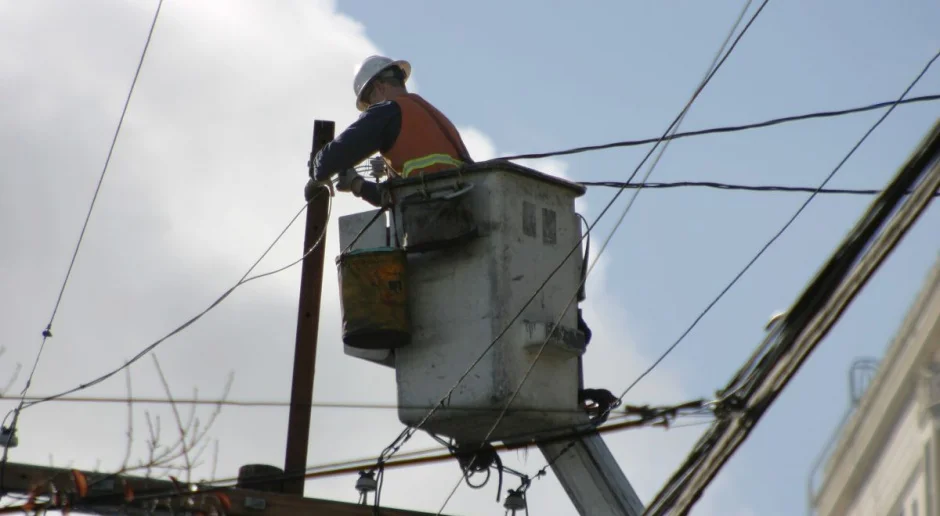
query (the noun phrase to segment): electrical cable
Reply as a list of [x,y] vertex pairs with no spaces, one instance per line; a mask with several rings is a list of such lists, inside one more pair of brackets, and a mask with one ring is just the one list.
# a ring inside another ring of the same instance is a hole
[[[648,508],[650,514],[686,514],[745,440],[761,418],[871,278],[926,209],[940,185],[940,123],[936,123],[922,143],[892,179],[885,190],[858,220],[783,317],[772,325],[773,335],[768,335],[757,349],[769,349],[742,382],[736,376],[721,393],[721,397],[744,411],[744,418],[720,420],[709,429],[679,468],[655,497]],[[902,201],[913,186],[913,191],[906,200]]]
[[[102,170],[100,174],[75,247],[53,308],[49,321],[42,333],[42,340],[33,365],[21,393],[22,398],[26,396],[43,353],[47,340],[52,337],[52,326],[60,306],[87,229],[117,142],[128,108],[133,93],[162,7],[163,0],[159,0],[134,76],[123,106]],[[19,416],[25,405],[22,399],[13,413],[13,417],[9,431],[12,439],[15,433]],[[0,496],[3,491],[3,475],[8,456],[9,448],[5,446],[0,463]]]
[[[134,397],[62,397],[48,400],[51,396],[31,396],[26,398],[26,402],[42,400],[47,400],[51,402],[66,403],[117,404],[124,405],[128,403],[226,406],[249,408],[287,408],[292,406],[291,401],[263,400],[242,400],[182,398]],[[331,402],[326,401],[300,405],[316,408],[347,409],[373,409],[392,410],[407,409],[411,410],[420,409],[431,409],[426,405],[400,405],[389,403],[383,403]],[[540,408],[536,409],[520,408],[513,411],[519,413],[529,412],[579,414],[585,410],[562,408]],[[472,412],[496,412],[501,409],[470,406],[465,407],[451,405],[448,409]],[[20,399],[13,397],[0,397],[0,402],[7,400],[12,401]]]
[[[834,176],[868,137],[887,117],[921,79],[940,55],[939,51],[925,66],[895,102],[859,140],[812,194],[782,228],[769,240],[755,256],[732,280],[667,350],[649,367],[636,379],[630,384],[620,397],[621,401],[631,389],[650,373],[672,352],[700,321],[782,234],[786,231],[805,209],[807,206]],[[773,330],[778,332],[779,326]],[[736,377],[742,376],[740,371]]]
[[343,250],[341,254],[345,255],[358,241],[365,232],[386,212],[387,208],[383,207],[377,211],[373,217],[363,226],[350,242]]
[[[277,237],[234,286],[228,289],[205,309],[161,338],[144,348],[137,354],[122,365],[86,383],[62,392],[33,401],[25,405],[24,409],[63,397],[88,388],[103,382],[134,363],[165,341],[179,333],[200,319],[206,314],[217,306],[239,287],[249,282],[281,272],[301,262],[322,243],[326,233],[326,224],[320,235],[311,247],[303,254],[301,258],[289,264],[271,271],[249,277],[251,273],[260,263],[280,240],[297,219],[307,208],[310,202],[326,192],[326,189],[320,189],[317,194],[300,209]],[[332,208],[332,201],[328,196],[328,219]]]
[[[667,137],[669,141],[688,137],[744,131],[800,121],[838,117],[875,110],[894,105],[896,101],[885,101],[857,107],[831,111],[816,112],[777,118],[759,122],[734,126],[727,126],[677,133]],[[499,160],[508,160],[538,159],[618,148],[640,146],[657,142],[659,138],[645,138],[645,139],[621,141],[605,144],[580,147],[557,151],[516,155],[497,158]],[[902,105],[940,100],[940,94],[907,98],[898,104]]]
[[[738,132],[775,126],[794,122],[818,119],[834,118],[876,110],[893,105],[897,102],[893,100],[873,103],[851,108],[836,110],[813,112],[776,118],[754,123],[730,126],[726,126],[683,132],[677,132],[664,138],[668,140],[675,140],[689,137]],[[658,142],[659,138],[653,137],[644,139],[620,141],[611,143],[573,148],[564,150],[506,156],[486,161],[495,161],[530,160],[604,150],[645,145]],[[904,105],[936,101],[940,100],[940,94],[935,94],[906,98],[897,105]],[[355,166],[356,172],[368,172],[372,170],[370,164]]]
[[[823,188],[803,186],[761,185],[745,185],[706,181],[692,181],[629,183],[610,181],[588,181],[577,183],[587,187],[602,187],[644,189],[671,189],[689,187],[700,187],[730,191],[775,192],[858,195],[870,196],[879,194],[882,190],[871,189]],[[934,196],[940,196],[939,192]]]
[[[650,514],[686,514],[753,430],[766,412],[879,268],[925,211],[935,191],[940,189],[940,123],[936,123],[915,153],[894,177],[883,195],[874,201],[850,231],[776,326],[784,328],[773,340],[772,351],[746,382],[746,389],[731,384],[722,392],[741,391],[734,399],[734,404],[744,409],[742,418],[721,420],[710,429],[693,449],[691,453],[656,496],[647,509]],[[915,185],[914,192],[902,203],[906,190]]]
[[[549,468],[566,453],[576,444],[576,441],[570,441],[558,454],[546,462],[546,464],[535,473],[531,478],[538,478],[546,475]],[[695,422],[672,425],[668,428],[673,429],[686,428],[713,424],[715,419],[711,417],[705,420]]]
[[463,481],[463,474],[451,490],[448,495],[439,509],[436,513],[436,516],[440,516],[447,505],[461,485]]
[[[321,195],[327,194],[327,220],[330,216],[332,208],[332,197],[328,195],[329,190],[321,187],[303,206],[294,216],[275,239],[246,272],[237,283],[225,292],[205,309],[201,312],[142,350],[136,355],[122,365],[88,382],[68,390],[49,396],[37,399],[26,404],[22,404],[11,412],[14,418],[10,428],[15,427],[16,419],[21,411],[36,405],[58,399],[93,386],[105,381],[134,363],[168,339],[182,331],[200,319],[206,314],[217,306],[239,287],[249,282],[275,274],[287,269],[301,262],[312,252],[321,245],[326,234],[327,224],[309,250],[305,252],[301,258],[287,265],[268,272],[249,277],[251,273],[269,253],[299,217],[308,207],[310,203]],[[4,447],[3,459],[0,465],[0,492],[2,492],[3,478],[5,472],[9,447]]]
[[[681,416],[696,416],[700,400],[667,407],[642,407],[629,413],[620,413],[611,417],[611,421],[630,418],[634,419],[583,430],[577,430],[544,441],[551,442],[568,439],[576,435],[595,433],[607,433],[648,426],[656,426],[658,422]],[[237,477],[205,481],[193,486],[195,490],[168,492],[160,489],[134,493],[135,501],[140,501],[181,496],[192,496],[211,493],[236,487]],[[366,458],[308,466],[304,475],[304,479],[314,479],[360,472],[363,466],[373,460],[370,456]],[[446,447],[419,450],[402,454],[400,459],[385,465],[390,468],[406,467],[429,464],[454,459],[452,454]],[[253,479],[258,482],[280,481],[296,478],[298,474],[281,474],[263,476]],[[493,447],[497,450],[516,450],[530,447],[532,443],[510,446],[502,444]],[[86,497],[83,501],[91,505],[107,499],[109,494]],[[527,439],[536,436],[531,433],[514,435],[512,439]],[[523,478],[529,478],[524,474],[503,466],[505,471]],[[118,477],[113,474],[95,481],[99,483],[104,479]],[[698,422],[687,425],[671,425],[672,428],[702,423]],[[447,453],[435,455],[427,454],[442,451]],[[559,427],[555,430],[571,429],[568,427]]]
[[[400,453],[398,461],[388,463],[387,467],[398,467],[436,462],[453,459],[453,454],[449,448],[450,443],[437,439],[443,446]],[[310,466],[306,468],[305,478],[309,479],[354,472],[374,462],[374,456]],[[631,415],[622,412],[610,417],[610,421],[619,421],[599,428],[600,432],[613,432],[643,426],[644,419],[626,421]],[[237,481],[236,477],[210,480],[202,484],[222,487],[226,485],[234,485]],[[258,477],[257,481],[277,481],[294,479],[296,475],[285,474]],[[569,430],[567,434],[557,436],[558,440],[566,438],[570,435],[580,435],[585,432],[570,431],[570,426],[566,425],[551,429],[559,431]],[[538,434],[531,432],[515,434],[512,439],[526,440],[534,438]],[[529,444],[518,446],[509,446],[503,444],[494,446],[497,451],[527,448]],[[696,415],[690,412],[682,415],[691,416]],[[436,451],[438,455],[428,456]],[[406,457],[411,460],[401,460]]]
[[[362,467],[375,460],[373,456],[359,459],[308,466],[303,478],[312,479],[360,472]],[[445,447],[418,450],[401,454],[398,460],[385,465],[390,468],[406,467],[440,462],[453,459],[453,454]],[[549,440],[549,442],[566,439],[574,435],[597,431],[603,433],[620,431],[644,426],[655,419],[637,419],[626,421],[620,420],[638,416],[622,413],[611,417],[611,421],[617,420],[622,422],[608,424],[598,429],[593,428],[583,431],[573,431]],[[232,477],[203,482],[198,486],[206,492],[216,489],[235,487],[238,478]],[[281,473],[273,475],[262,476],[254,479],[259,482],[278,481],[296,478],[296,474]],[[501,443],[493,448],[497,450],[515,450],[531,446],[531,444],[511,447]],[[527,439],[535,437],[535,433],[527,432],[512,437],[516,439]],[[653,417],[658,417],[665,413],[674,411],[672,406],[659,409]],[[568,426],[563,427],[559,426],[553,430],[571,430]],[[438,455],[427,455],[434,452],[446,452]],[[136,493],[136,498],[142,500],[141,493]],[[681,415],[694,416],[693,411]]]
[[[57,297],[51,317],[43,333],[44,337],[43,344],[46,337],[51,337],[51,328],[61,302],[85,234],[102,185],[112,157],[128,108],[134,90],[159,16],[163,0],[159,0],[132,82],[124,103],[120,117],[101,172],[76,245],[64,279]],[[27,381],[27,389],[30,381]],[[32,378],[32,371],[29,377]],[[34,365],[33,372],[36,370]]]
[[627,387],[620,397],[621,399],[636,385],[657,367],[685,338],[724,296],[774,243],[780,238],[802,213],[809,204],[828,183],[879,125],[890,115],[898,104],[913,88],[927,72],[940,55],[939,51],[923,68],[895,102],[865,133],[820,184],[817,188],[802,204],[790,218],[762,247],[754,256],[719,293],[667,349],[637,378]]
[[[715,403],[706,403],[701,400],[691,402],[671,407],[652,408],[648,407],[626,407],[625,411],[640,414],[643,421],[655,421],[662,416],[662,426],[673,429],[711,424],[716,418],[713,409],[707,408]],[[531,478],[538,478],[545,475],[549,468],[578,443],[572,439],[558,454],[548,460],[545,465],[536,472]],[[698,416],[706,416],[707,420],[690,423],[674,425],[669,424],[669,417],[675,418],[681,413],[687,417]],[[601,427],[597,432],[602,434],[601,430],[608,427]]]
[[[662,407],[642,407],[630,413],[619,413],[609,419],[614,420],[632,419],[604,425],[598,428],[591,427],[583,430],[576,430],[542,441],[547,442],[563,441],[577,435],[588,435],[596,432],[602,434],[655,425],[659,422],[680,416],[697,416],[701,409],[702,402],[698,400],[677,405]],[[194,485],[194,489],[183,492],[169,492],[158,489],[151,492],[134,492],[135,501],[181,496],[193,496],[236,487],[237,478],[225,478],[202,482]],[[363,466],[373,460],[370,456],[365,458],[306,467],[305,479],[323,478],[360,472]],[[453,459],[452,453],[445,448],[432,448],[403,453],[402,457],[412,457],[387,463],[384,467],[391,468],[406,467],[429,464]],[[258,482],[280,481],[296,478],[297,474],[281,473],[273,475],[262,475],[252,480]],[[496,451],[522,449],[533,445],[529,443],[520,445],[509,446],[504,444],[494,445]],[[97,500],[109,495],[87,496],[84,501],[92,504]],[[536,436],[531,433],[513,435],[513,439],[523,439]],[[527,475],[504,467],[505,470],[523,478]],[[675,425],[671,428],[701,424],[703,422],[695,422],[688,425]],[[446,452],[436,455],[427,455],[434,452]],[[558,427],[558,431],[569,427]]]

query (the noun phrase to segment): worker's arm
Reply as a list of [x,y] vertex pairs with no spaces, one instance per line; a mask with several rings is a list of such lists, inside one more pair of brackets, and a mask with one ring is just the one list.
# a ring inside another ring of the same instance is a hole
[[378,207],[382,207],[382,185],[359,178],[358,185],[354,186],[352,190],[355,195],[370,203],[372,205]]
[[[339,173],[336,185],[336,189],[340,191],[348,191],[365,200],[374,206],[379,207],[383,206],[383,193],[384,189],[381,185],[367,181],[352,168],[348,168]],[[319,184],[313,178],[309,181]]]
[[386,152],[391,148],[398,136],[401,126],[401,110],[396,102],[386,101],[369,107],[358,119],[332,141],[321,149],[314,159],[313,166],[314,179],[324,181],[336,173],[353,167],[377,152]]

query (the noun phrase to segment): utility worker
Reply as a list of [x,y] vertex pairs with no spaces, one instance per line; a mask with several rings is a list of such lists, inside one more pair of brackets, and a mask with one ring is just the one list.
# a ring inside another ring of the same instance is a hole
[[473,162],[457,130],[447,117],[418,95],[407,91],[405,85],[411,73],[411,65],[407,62],[374,55],[363,60],[356,72],[353,85],[357,109],[362,113],[359,118],[331,142],[322,148],[313,160],[308,188],[329,184],[332,175],[338,173],[337,190],[350,192],[375,206],[383,206],[385,199],[382,185],[366,181],[352,167],[379,151],[388,166],[390,176],[407,178],[455,168]]
[[[350,192],[375,206],[383,206],[386,202],[382,185],[367,181],[352,168],[378,151],[384,159],[392,176],[405,178],[447,170],[473,163],[459,133],[450,120],[432,105],[416,94],[408,92],[405,85],[411,73],[411,64],[405,61],[374,55],[363,60],[355,75],[353,85],[357,109],[362,113],[358,119],[317,153],[311,164],[311,177],[307,185],[308,200],[312,189],[330,184],[332,175],[339,173],[336,190]],[[581,389],[578,396],[581,402],[590,400],[603,407],[609,407],[612,395],[607,391]],[[592,333],[578,309],[578,328],[585,334],[585,346],[591,341]],[[598,425],[606,419],[606,411],[602,411]]]

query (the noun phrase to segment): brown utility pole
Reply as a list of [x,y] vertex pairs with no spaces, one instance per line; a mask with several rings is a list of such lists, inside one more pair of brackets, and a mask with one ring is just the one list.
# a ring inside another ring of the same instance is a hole
[[[286,475],[283,492],[287,494],[303,495],[304,487],[303,474],[306,468],[312,402],[325,252],[326,230],[328,219],[329,193],[326,188],[319,188],[308,200],[304,246],[304,253],[309,252],[302,264],[291,395],[284,471]],[[318,120],[314,122],[312,150],[309,165],[311,173],[313,159],[326,144],[334,139],[335,122]],[[318,246],[310,251],[314,244]]]

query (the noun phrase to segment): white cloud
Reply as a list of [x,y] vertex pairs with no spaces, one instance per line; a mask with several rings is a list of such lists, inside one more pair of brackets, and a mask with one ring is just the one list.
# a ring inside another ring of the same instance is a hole
[[471,154],[475,161],[486,161],[497,157],[495,144],[490,138],[477,128],[473,127],[457,127],[460,133],[468,152]]
[[[366,55],[380,52],[357,22],[336,12],[334,2],[244,2],[166,2],[86,239],[31,392],[46,394],[77,385],[115,366],[204,307],[238,278],[301,205],[313,119],[335,120],[338,132],[357,116],[351,93],[351,69]],[[0,22],[0,62],[5,74],[0,93],[10,111],[0,134],[0,151],[8,164],[0,175],[0,237],[11,249],[0,256],[0,323],[10,344],[0,364],[0,376],[12,370],[15,360],[29,365],[61,281],[152,16],[146,5],[117,2],[79,5],[64,1],[56,3],[6,3]],[[187,396],[195,385],[203,397],[217,396],[230,370],[236,372],[232,399],[285,399],[289,396],[299,268],[245,286],[197,324],[157,349],[176,396]],[[121,460],[126,414],[120,405],[47,404],[22,413],[19,447],[10,455],[13,461],[46,462],[48,454],[81,467],[114,466]],[[335,267],[338,216],[369,208],[361,200],[337,195],[328,232],[315,398],[322,401],[395,402],[393,371],[342,355]],[[617,390],[645,365],[616,311],[617,299],[608,283],[617,277],[604,258],[590,281],[586,316],[596,334],[585,363],[588,384]],[[394,411],[314,410],[309,463],[320,463],[374,455],[401,429]],[[220,476],[234,475],[241,464],[282,463],[287,410],[225,408],[213,433],[221,439]],[[610,445],[643,496],[649,497],[692,441],[694,430],[645,431],[609,437]],[[389,471],[382,499],[389,505],[435,511],[460,475],[455,464]],[[534,513],[571,514],[566,496],[551,475],[533,485],[530,505]],[[496,510],[492,484],[480,492],[462,487],[447,508],[455,514],[489,514]],[[636,398],[672,402],[685,397],[680,380],[663,371],[640,386]],[[308,482],[307,495],[355,501],[354,476]],[[268,270],[296,259],[302,247],[302,219],[258,270]],[[163,394],[148,359],[131,368],[136,396]],[[497,156],[497,145],[478,128],[461,130],[473,155],[479,160]],[[119,376],[83,394],[123,396],[124,381]],[[567,163],[556,159],[524,164],[566,178]],[[507,464],[530,472],[544,463],[537,453],[525,461],[506,453]],[[170,414],[165,407],[145,407],[162,415],[167,432]],[[135,428],[141,431],[143,407],[137,406]],[[432,441],[419,436],[412,446],[425,447]],[[143,454],[142,434],[137,436],[135,451]],[[209,476],[207,464],[196,476]]]

